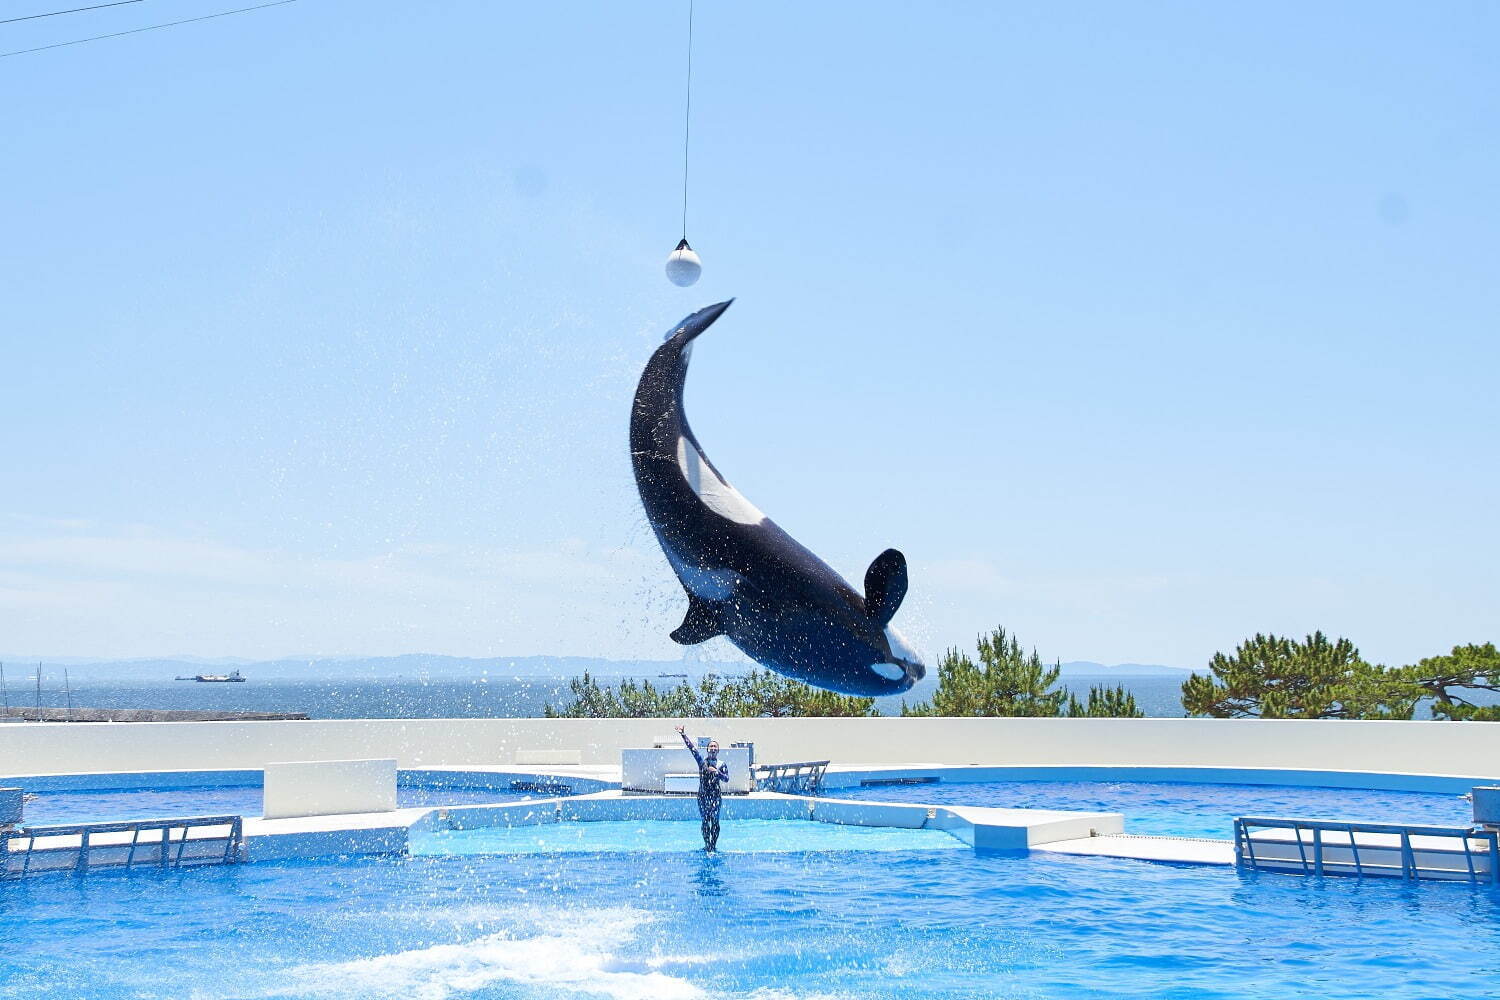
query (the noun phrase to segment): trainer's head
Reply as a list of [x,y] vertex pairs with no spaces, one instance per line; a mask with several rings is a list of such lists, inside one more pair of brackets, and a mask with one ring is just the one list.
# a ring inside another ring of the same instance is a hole
[[710,740],[707,749],[708,757],[716,757],[720,748],[717,740]]

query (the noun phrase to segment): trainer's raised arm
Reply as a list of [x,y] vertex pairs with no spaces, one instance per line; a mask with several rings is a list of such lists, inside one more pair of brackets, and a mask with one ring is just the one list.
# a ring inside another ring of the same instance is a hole
[[684,726],[680,725],[674,727],[686,746],[692,754],[700,769],[704,766],[704,762],[694,742],[686,735]]

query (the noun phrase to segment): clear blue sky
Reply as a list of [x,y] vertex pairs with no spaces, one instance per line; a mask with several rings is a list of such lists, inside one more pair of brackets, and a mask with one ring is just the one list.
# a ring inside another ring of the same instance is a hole
[[[1500,297],[1500,6],[1488,3],[698,4],[691,234],[707,269],[694,289],[668,286],[660,265],[678,236],[685,3],[300,2],[276,9],[0,61],[5,107],[0,244],[0,651],[86,656],[448,653],[666,656],[684,602],[635,502],[624,436],[634,378],[663,331],[690,309],[734,295],[739,301],[696,350],[687,405],[704,448],[745,495],[852,580],[888,544],[910,556],[913,590],[898,620],[930,655],[1003,622],[1048,658],[1197,665],[1255,631],[1347,634],[1373,659],[1393,664],[1496,635]],[[0,26],[3,51],[221,10],[233,2],[153,0],[106,11]],[[4,0],[6,17],[68,6]]]

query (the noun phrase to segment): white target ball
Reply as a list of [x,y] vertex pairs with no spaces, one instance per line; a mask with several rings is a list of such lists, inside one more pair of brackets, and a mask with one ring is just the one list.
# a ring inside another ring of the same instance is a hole
[[666,275],[673,284],[680,287],[692,286],[699,278],[702,270],[701,260],[695,251],[683,239],[669,256],[665,265]]

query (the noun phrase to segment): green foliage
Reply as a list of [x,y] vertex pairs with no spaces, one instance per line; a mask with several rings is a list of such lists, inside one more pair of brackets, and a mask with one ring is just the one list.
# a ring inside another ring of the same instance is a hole
[[938,666],[938,687],[930,703],[901,707],[904,716],[1006,716],[1010,717],[1105,716],[1141,716],[1132,696],[1122,688],[1091,690],[1086,705],[1065,688],[1054,688],[1060,675],[1060,665],[1046,666],[1034,650],[1027,655],[1016,638],[1001,627],[978,639],[978,663],[958,649],[947,650]]
[[1409,719],[1422,693],[1403,673],[1365,662],[1349,639],[1330,640],[1318,631],[1301,642],[1272,635],[1259,634],[1239,645],[1232,655],[1217,653],[1209,664],[1210,675],[1192,674],[1182,685],[1182,702],[1190,715],[1230,718]]
[[1403,679],[1417,688],[1424,696],[1433,698],[1432,713],[1434,718],[1457,721],[1500,721],[1500,706],[1477,706],[1454,691],[1473,690],[1500,691],[1500,650],[1492,643],[1454,646],[1450,654],[1426,658],[1414,665],[1402,668]]
[[1111,688],[1094,686],[1090,688],[1086,703],[1080,703],[1076,696],[1070,692],[1068,696],[1065,714],[1069,717],[1108,718],[1140,718],[1145,715],[1139,708],[1132,694],[1121,685]]
[[722,678],[709,674],[695,684],[685,681],[672,688],[657,688],[648,680],[625,679],[613,687],[604,685],[587,673],[570,681],[571,700],[558,708],[547,703],[544,713],[547,718],[657,718],[862,717],[875,715],[874,699],[848,696],[826,691],[757,668],[743,677]]

